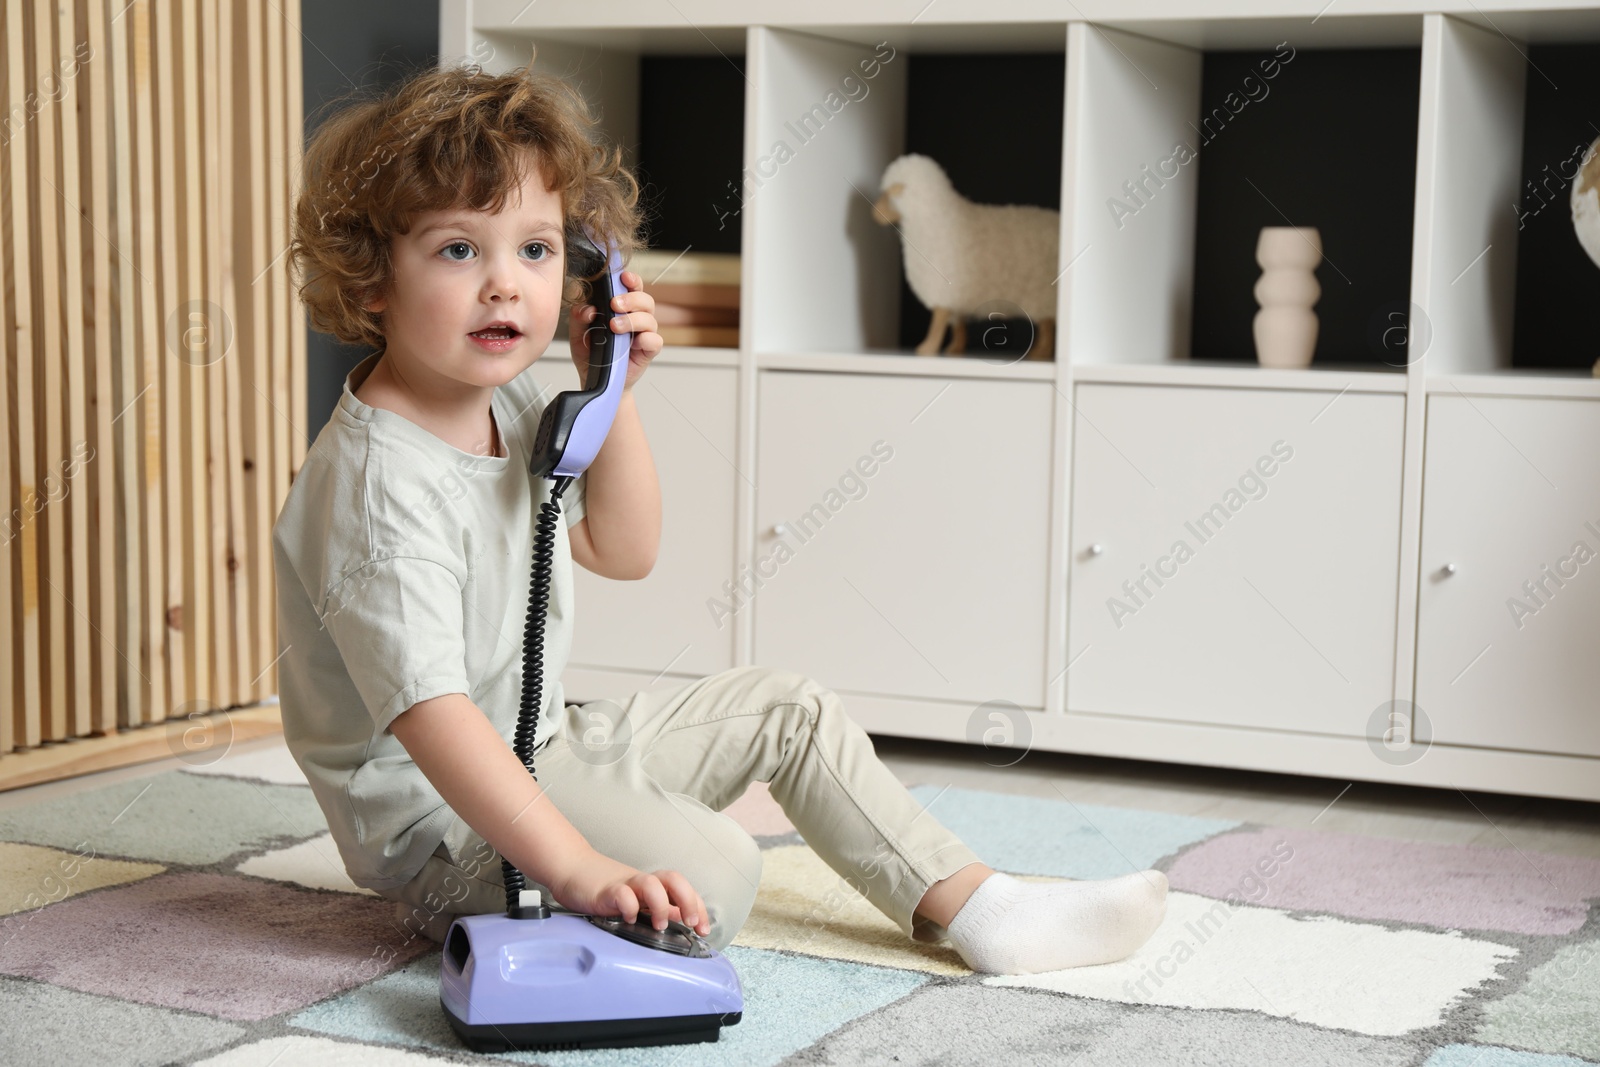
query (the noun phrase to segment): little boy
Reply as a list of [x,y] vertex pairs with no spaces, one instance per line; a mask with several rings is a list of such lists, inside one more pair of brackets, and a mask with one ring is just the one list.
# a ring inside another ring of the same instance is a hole
[[[1153,869],[1099,882],[1029,884],[995,871],[920,806],[882,764],[835,694],[805,676],[761,667],[740,667],[669,690],[568,706],[560,682],[573,630],[572,562],[612,579],[640,579],[651,571],[659,542],[661,495],[632,389],[664,344],[639,275],[625,271],[611,328],[635,333],[625,391],[605,446],[562,497],[543,650],[543,699],[532,778],[513,753],[535,517],[552,484],[528,474],[529,445],[548,397],[528,373],[567,313],[579,383],[588,363],[586,283],[568,275],[565,236],[583,223],[631,252],[641,220],[636,179],[598,142],[584,101],[566,82],[528,68],[495,77],[467,67],[423,71],[380,99],[350,106],[325,120],[306,150],[291,253],[312,325],[344,341],[377,349],[348,375],[338,406],[312,447],[274,527],[282,713],[286,742],[311,784],[352,881],[394,900],[400,917],[440,941],[454,916],[503,910],[502,855],[555,904],[576,912],[688,923],[718,949],[732,942],[754,903],[762,862],[756,843],[721,810],[762,780],[813,850],[913,938],[949,942],[975,971],[1023,973],[1123,959],[1147,940],[1165,914],[1166,877]],[[583,738],[597,718],[610,723],[612,742],[598,751]]]

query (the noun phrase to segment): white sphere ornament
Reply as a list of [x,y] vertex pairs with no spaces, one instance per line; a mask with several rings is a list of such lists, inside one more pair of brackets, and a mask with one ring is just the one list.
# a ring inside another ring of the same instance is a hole
[[1313,308],[1322,293],[1314,273],[1322,258],[1322,244],[1317,227],[1263,227],[1258,238],[1256,258],[1263,271],[1253,290],[1260,308],[1253,321],[1253,332],[1258,361],[1263,366],[1275,368],[1305,368],[1311,364],[1320,325]]

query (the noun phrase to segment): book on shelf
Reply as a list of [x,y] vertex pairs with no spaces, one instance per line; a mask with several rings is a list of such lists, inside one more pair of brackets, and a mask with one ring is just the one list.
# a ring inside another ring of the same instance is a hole
[[737,326],[739,321],[739,308],[711,307],[701,305],[693,306],[666,303],[658,299],[655,305],[655,317],[661,326]]
[[738,347],[740,294],[740,257],[736,254],[695,252],[690,250],[641,249],[630,258],[629,267],[642,278],[645,290],[654,297],[659,331],[668,345],[707,347]]
[[740,258],[738,254],[700,252],[664,249],[642,249],[634,251],[626,267],[641,276],[647,289],[653,290],[653,284],[697,284],[738,287],[740,280]]
[[666,345],[706,347],[737,347],[739,342],[739,330],[737,326],[660,326],[659,331]]
[[644,289],[656,299],[657,303],[689,308],[738,310],[740,286],[732,285],[689,283],[652,283],[645,277]]

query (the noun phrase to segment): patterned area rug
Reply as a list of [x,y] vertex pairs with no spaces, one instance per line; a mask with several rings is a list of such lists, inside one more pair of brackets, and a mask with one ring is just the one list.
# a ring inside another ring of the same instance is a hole
[[1455,1067],[1566,1067],[1600,1061],[1600,861],[1503,848],[1447,846],[928,786],[912,791],[995,868],[1033,879],[1108,877],[1151,866],[1167,871],[1172,886],[1166,923],[1136,956],[1120,963],[1023,977],[973,975],[950,948],[912,943],[812,853],[759,784],[728,811],[763,845],[765,863],[757,906],[728,954],[745,984],[746,1015],[714,1045],[475,1056],[449,1030],[438,1004],[439,949],[397,928],[390,903],[349,884],[309,789],[285,751],[273,748],[0,813],[0,1028],[7,1061],[38,1067],[95,1060],[119,1064],[198,1063],[223,1067],[301,1063],[407,1065],[494,1060],[559,1065],[729,1064],[1231,1064],[1247,1062]]

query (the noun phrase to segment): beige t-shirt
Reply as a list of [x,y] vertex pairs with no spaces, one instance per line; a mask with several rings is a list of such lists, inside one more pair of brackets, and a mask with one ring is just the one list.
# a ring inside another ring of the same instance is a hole
[[[526,372],[495,391],[491,406],[506,457],[474,455],[456,448],[397,413],[368,406],[353,394],[380,359],[375,354],[350,371],[336,409],[309,451],[273,528],[281,710],[286,743],[311,784],[353,882],[379,890],[403,885],[418,872],[441,839],[454,814],[388,728],[393,719],[421,700],[463,692],[483,710],[509,746],[514,740],[522,687],[522,648],[529,598],[533,541],[540,504],[549,499],[550,480],[529,475],[529,449],[545,404],[556,395]],[[583,518],[586,478],[580,475],[562,494],[544,639],[542,709],[537,745],[548,739],[546,716],[564,705],[560,676],[569,656],[573,615],[572,567],[567,527]]]

